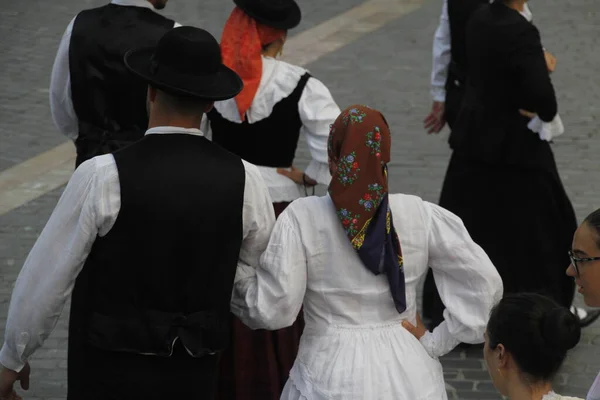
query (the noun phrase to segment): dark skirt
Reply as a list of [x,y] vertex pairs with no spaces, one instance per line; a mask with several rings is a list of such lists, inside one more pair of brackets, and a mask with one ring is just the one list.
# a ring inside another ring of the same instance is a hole
[[[535,292],[547,295],[565,307],[570,307],[574,296],[575,285],[573,279],[565,275],[570,262],[568,254],[577,224],[574,211],[562,184],[553,158],[538,168],[489,164],[462,156],[455,152],[451,158],[441,193],[440,205],[459,216],[463,221],[473,240],[485,250],[503,279],[504,293]],[[430,271],[424,291],[424,307],[434,326],[443,320],[443,308]]]
[[[258,330],[252,330],[245,326],[237,317],[233,316],[232,333],[232,344],[221,356],[217,400],[278,400],[289,375],[297,354],[301,335],[304,327],[303,314],[301,310],[294,324],[290,327],[276,331]],[[290,203],[274,203],[275,212],[277,217]]]

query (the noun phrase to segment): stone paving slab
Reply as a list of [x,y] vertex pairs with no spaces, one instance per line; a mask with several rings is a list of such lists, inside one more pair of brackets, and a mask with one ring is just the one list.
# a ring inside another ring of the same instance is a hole
[[[394,132],[391,190],[414,193],[430,201],[437,201],[449,155],[446,143],[447,133],[437,136],[426,136],[421,122],[431,106],[428,91],[431,40],[441,8],[441,0],[428,0],[421,9],[308,66],[312,73],[329,87],[342,108],[356,102],[365,103],[383,111]],[[534,18],[542,33],[546,47],[558,57],[558,68],[553,78],[559,95],[560,111],[567,131],[553,146],[566,189],[574,203],[579,220],[600,205],[599,155],[600,151],[597,128],[600,88],[595,74],[600,58],[596,50],[600,27],[597,22],[600,5],[593,0],[548,0],[543,4],[533,4]],[[67,0],[58,0],[54,2],[5,0],[0,15],[0,82],[6,90],[0,92],[0,170],[59,144],[63,139],[50,125],[46,92],[49,71],[59,39],[75,8],[98,2]],[[0,332],[3,331],[10,294],[19,269],[62,192],[60,188],[0,217]],[[66,378],[66,347],[67,321],[65,312],[54,332],[32,362],[34,377],[28,399],[50,400],[64,398]],[[484,368],[480,348],[467,350],[458,350],[442,358],[451,399],[499,399]],[[600,322],[585,330],[580,346],[572,351],[556,382],[556,389],[565,394],[583,397],[600,367]],[[170,13],[183,24],[202,19],[210,31],[218,35],[221,24],[229,11],[219,8],[223,0],[200,1],[174,0],[169,5]],[[307,9],[305,29],[355,5],[359,2],[300,0],[302,8]],[[306,165],[307,153],[304,144],[299,150],[299,166]],[[199,4],[205,4],[205,12],[201,13]]]

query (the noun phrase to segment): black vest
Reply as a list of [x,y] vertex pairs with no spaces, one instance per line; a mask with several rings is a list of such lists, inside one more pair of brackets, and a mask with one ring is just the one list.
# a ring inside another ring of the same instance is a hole
[[450,28],[451,44],[451,62],[449,68],[448,80],[452,83],[457,79],[460,83],[464,83],[466,79],[465,75],[466,61],[466,31],[467,23],[471,15],[480,5],[489,3],[489,0],[447,0],[448,15]]
[[144,136],[148,123],[146,103],[147,84],[132,74],[126,67],[123,60],[125,53],[133,48],[155,45],[162,36],[174,26],[174,21],[167,19],[149,8],[109,4],[105,6],[83,11],[76,17],[72,31],[69,53],[69,63],[73,104],[79,123],[79,134],[76,143],[78,156],[77,165],[84,161],[97,155],[109,153]]
[[465,85],[467,80],[466,61],[467,63],[466,48],[466,29],[468,20],[474,11],[481,5],[488,3],[488,0],[447,0],[448,14],[450,28],[451,44],[451,60],[448,69],[447,79],[445,87],[446,91],[445,106],[445,118],[451,130],[450,139],[450,146],[452,147],[453,139],[454,123],[460,111],[465,91]]
[[[121,205],[117,220],[107,235],[97,238],[78,278],[73,292],[69,332],[69,394],[72,399],[84,398],[87,371],[103,363],[116,362],[122,353],[142,357],[154,355],[152,363],[164,362],[169,365],[175,346],[183,345],[189,351],[172,357],[195,358],[201,361],[205,355],[225,349],[229,342],[231,293],[242,239],[242,213],[244,198],[245,170],[241,159],[202,137],[183,134],[150,135],[114,154],[119,175]],[[149,375],[147,379],[161,379]]]
[[298,109],[299,102],[310,75],[306,73],[302,77],[294,91],[287,97],[275,105],[271,114],[268,118],[252,124],[245,121],[241,123],[235,123],[227,120],[214,108],[207,114],[210,121],[213,141],[250,163],[261,166],[285,168],[292,166],[295,155],[302,123]]

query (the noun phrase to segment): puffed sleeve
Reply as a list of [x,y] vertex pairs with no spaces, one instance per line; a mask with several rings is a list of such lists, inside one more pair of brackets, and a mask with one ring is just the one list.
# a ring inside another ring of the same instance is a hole
[[446,308],[444,312],[444,322],[421,338],[421,342],[432,357],[439,357],[449,352],[459,343],[480,343],[484,341],[484,335],[492,307],[501,299],[503,292],[502,279],[484,250],[472,240],[461,219],[447,210],[430,203],[424,203],[429,217],[429,265],[432,269],[440,296]]
[[243,267],[245,271],[239,275],[245,277],[236,280],[234,287],[231,308],[232,312],[241,319],[243,323],[252,329],[262,329],[275,330],[284,328],[292,325],[296,319],[301,308],[306,290],[307,274],[306,254],[301,240],[297,222],[290,210],[286,210],[279,217],[276,223],[266,250],[260,258],[260,264],[258,268],[247,265]]
[[312,159],[305,172],[310,177],[314,179],[321,184],[328,185],[331,179],[328,164],[327,144],[330,128],[340,114],[340,110],[326,86],[320,81],[311,77],[307,82],[299,102],[299,112],[302,122],[301,132],[305,135]]

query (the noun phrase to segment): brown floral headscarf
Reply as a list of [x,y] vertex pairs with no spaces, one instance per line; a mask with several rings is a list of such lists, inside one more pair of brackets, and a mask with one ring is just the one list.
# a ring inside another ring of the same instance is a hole
[[394,226],[388,199],[388,187],[387,164],[390,160],[391,142],[389,128],[385,119],[381,113],[366,106],[354,105],[344,110],[331,127],[328,145],[329,159],[337,166],[329,187],[329,193],[346,234],[366,267],[375,274],[386,273],[396,308],[400,314],[406,310],[405,284],[401,246]]

